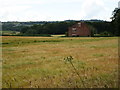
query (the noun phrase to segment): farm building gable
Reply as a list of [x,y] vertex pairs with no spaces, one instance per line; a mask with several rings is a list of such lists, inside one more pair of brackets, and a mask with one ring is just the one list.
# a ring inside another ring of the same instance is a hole
[[68,28],[68,36],[91,36],[91,32],[89,27],[87,26],[88,25],[82,22],[79,22],[74,25]]

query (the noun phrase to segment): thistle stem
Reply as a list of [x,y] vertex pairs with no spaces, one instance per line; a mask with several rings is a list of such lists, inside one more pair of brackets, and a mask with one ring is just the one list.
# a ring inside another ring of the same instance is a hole
[[83,80],[79,74],[77,70],[71,61],[70,62],[76,73],[82,82],[83,86],[85,87],[84,81]]

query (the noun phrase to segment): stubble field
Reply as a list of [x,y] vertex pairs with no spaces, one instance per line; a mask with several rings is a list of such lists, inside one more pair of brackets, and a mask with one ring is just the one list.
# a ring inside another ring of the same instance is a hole
[[[13,37],[3,36],[2,39],[2,58],[3,56],[2,69],[3,73],[2,74],[2,87],[5,88],[117,88],[118,86],[118,38],[116,37],[63,37]],[[71,62],[66,59],[68,57],[72,57]]]

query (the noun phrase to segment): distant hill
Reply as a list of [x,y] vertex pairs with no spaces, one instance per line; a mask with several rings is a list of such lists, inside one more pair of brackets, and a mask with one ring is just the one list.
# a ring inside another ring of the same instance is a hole
[[26,27],[30,27],[34,25],[41,25],[47,23],[53,23],[66,22],[76,22],[80,21],[89,22],[103,22],[103,20],[91,19],[93,20],[72,20],[58,21],[34,21],[24,22],[14,21],[2,22],[2,30],[5,31],[19,31],[23,28]]
[[104,20],[92,19],[90,20],[64,20],[68,22],[74,21],[81,22],[81,21],[88,22],[104,22]]
[[26,27],[30,27],[34,25],[41,25],[47,23],[56,23],[60,21],[37,21],[23,22],[9,21],[7,22],[2,22],[2,30],[5,31],[19,31],[23,28]]

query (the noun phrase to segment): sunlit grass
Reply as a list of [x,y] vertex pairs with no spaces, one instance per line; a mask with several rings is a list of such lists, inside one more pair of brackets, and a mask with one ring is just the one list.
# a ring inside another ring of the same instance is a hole
[[[115,37],[104,37],[100,38],[86,37],[77,37],[71,38],[73,37],[67,38],[69,37],[64,38],[44,37],[13,37],[3,37],[3,43],[9,43],[7,44],[3,44],[3,87],[5,88],[14,87],[19,88],[17,87],[31,88],[29,87],[38,88],[66,88],[64,87],[71,88],[86,88],[84,87],[91,88],[97,88],[104,87],[102,88],[113,87],[111,88],[117,87],[117,81],[118,65],[117,48],[118,50],[117,42],[117,38]],[[71,67],[70,63],[65,62],[64,59],[65,58],[69,56],[73,56],[73,61],[72,62],[80,75],[84,81],[85,87],[83,86],[81,81],[74,71],[73,67]]]

